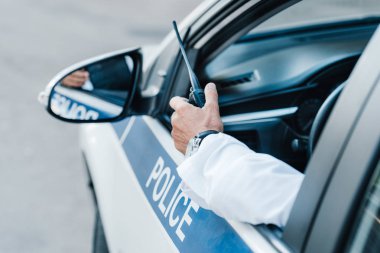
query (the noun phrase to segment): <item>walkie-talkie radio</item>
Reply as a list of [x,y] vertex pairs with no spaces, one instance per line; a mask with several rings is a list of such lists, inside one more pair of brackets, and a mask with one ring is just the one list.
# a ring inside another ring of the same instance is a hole
[[200,85],[199,81],[191,67],[187,56],[186,53],[183,42],[179,34],[177,26],[176,21],[173,21],[173,25],[179,44],[181,52],[187,67],[191,84],[190,92],[189,97],[189,103],[190,103],[201,108],[204,106],[205,102],[205,97],[204,92]]

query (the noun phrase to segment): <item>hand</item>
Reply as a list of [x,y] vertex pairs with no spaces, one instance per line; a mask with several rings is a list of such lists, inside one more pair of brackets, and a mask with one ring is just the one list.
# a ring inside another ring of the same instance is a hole
[[187,145],[190,139],[192,138],[202,131],[211,130],[223,131],[223,124],[220,117],[218,102],[218,95],[215,84],[210,83],[205,86],[205,97],[206,101],[203,108],[199,108],[192,105],[187,102],[187,99],[180,97],[173,97],[170,101],[170,106],[176,111],[172,114],[171,121],[173,128],[171,134],[173,138],[176,149],[185,154]]
[[87,71],[83,70],[79,70],[77,71],[76,71],[67,76],[61,81],[62,85],[69,87],[78,88],[82,87],[86,81],[89,77],[89,73]]

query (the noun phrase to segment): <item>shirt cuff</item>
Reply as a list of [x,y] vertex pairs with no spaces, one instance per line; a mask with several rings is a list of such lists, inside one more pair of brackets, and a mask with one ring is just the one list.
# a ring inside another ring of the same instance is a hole
[[[215,152],[215,148],[216,144],[220,142],[223,138],[224,133],[219,133],[217,134],[211,134],[205,137],[202,142],[197,152],[191,156],[187,158],[177,167],[177,171],[183,182],[182,185],[182,190],[192,199],[199,204],[203,208],[209,209],[208,205],[204,200],[204,194],[206,190],[207,185],[205,183],[206,180],[204,176],[203,170],[208,158],[211,154]],[[188,186],[191,185],[191,187]]]

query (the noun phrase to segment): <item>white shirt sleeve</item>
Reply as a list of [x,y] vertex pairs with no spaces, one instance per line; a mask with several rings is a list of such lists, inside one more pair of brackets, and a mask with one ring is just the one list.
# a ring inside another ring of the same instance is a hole
[[220,216],[229,219],[254,224],[273,224],[282,227],[286,224],[292,207],[303,179],[303,174],[281,161],[269,155],[254,152],[241,142],[226,134],[220,133],[207,136],[203,141],[198,151],[193,155],[185,160],[177,169],[179,174],[183,181],[182,189],[185,193],[202,207],[206,209],[210,209]]

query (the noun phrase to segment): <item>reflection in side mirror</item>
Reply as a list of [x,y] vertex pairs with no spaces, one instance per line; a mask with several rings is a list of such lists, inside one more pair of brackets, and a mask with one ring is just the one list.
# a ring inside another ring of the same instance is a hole
[[49,84],[51,88],[47,105],[48,111],[56,117],[63,120],[73,122],[105,122],[119,119],[128,115],[129,107],[135,91],[141,70],[141,55],[138,50],[134,50],[105,57],[103,56],[77,64],[60,74],[56,78],[52,80],[53,84]]

